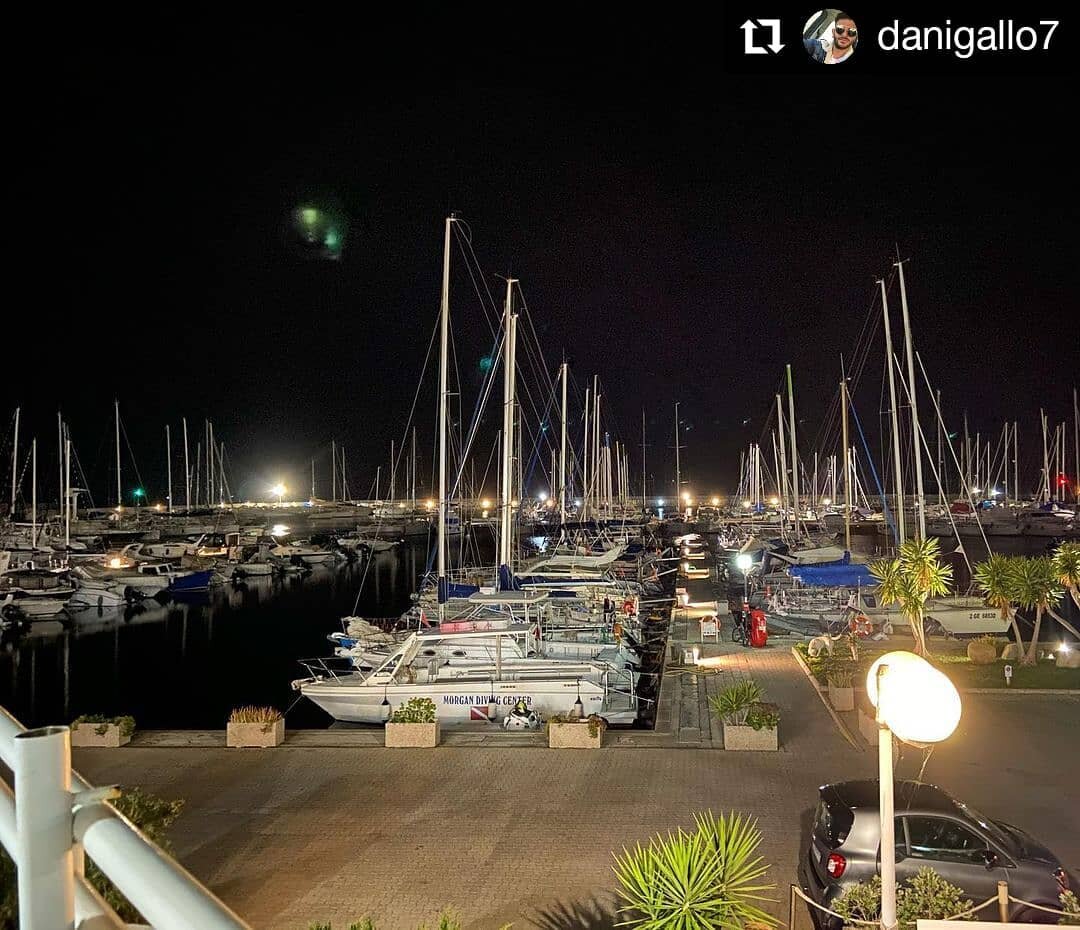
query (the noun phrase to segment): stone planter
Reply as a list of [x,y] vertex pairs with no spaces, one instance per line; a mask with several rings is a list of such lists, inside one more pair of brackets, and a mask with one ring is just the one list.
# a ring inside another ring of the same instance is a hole
[[75,747],[91,747],[118,748],[130,742],[131,736],[122,734],[119,726],[111,723],[103,723],[99,724],[82,722],[77,727],[73,726],[70,731],[71,745]]
[[863,737],[870,745],[875,746],[878,744],[879,734],[879,730],[877,722],[874,716],[869,714],[861,708],[858,711],[858,721],[860,733]]
[[1076,648],[1070,648],[1067,650],[1060,650],[1055,653],[1055,661],[1056,667],[1073,669],[1080,668],[1080,649]]
[[738,726],[723,724],[724,750],[745,751],[778,751],[778,728],[755,730],[749,726]]
[[271,748],[280,745],[284,740],[284,719],[280,718],[272,723],[227,723],[227,747],[234,748]]
[[388,722],[385,726],[385,747],[392,748],[434,748],[439,745],[441,734],[439,721],[431,723],[396,723]]
[[854,690],[852,686],[844,687],[837,687],[829,683],[828,688],[829,700],[834,709],[838,711],[850,711],[854,709]]
[[969,661],[974,665],[987,665],[991,664],[997,660],[997,649],[996,644],[989,642],[977,640],[973,640],[967,643],[966,651]]
[[589,749],[599,749],[602,745],[604,728],[600,726],[595,728],[595,736],[590,734],[590,728],[587,722],[564,723],[556,722],[548,722],[548,748]]

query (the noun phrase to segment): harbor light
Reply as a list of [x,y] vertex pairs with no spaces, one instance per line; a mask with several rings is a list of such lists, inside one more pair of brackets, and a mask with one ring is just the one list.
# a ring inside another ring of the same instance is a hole
[[286,487],[280,482],[270,488],[270,493],[277,496],[279,506],[282,502],[282,498],[286,491]]
[[425,500],[425,505],[426,509],[431,510],[435,508],[435,502],[431,499]]
[[744,500],[742,504],[743,508],[747,509],[751,508],[752,504],[750,500]]
[[548,495],[546,491],[541,491],[538,496],[538,499],[542,502],[548,501]]
[[691,499],[691,495],[687,492],[684,492],[682,496],[684,502],[689,503]]
[[490,509],[491,505],[491,501],[488,499],[482,499],[481,504],[482,508],[486,509]]
[[750,569],[753,563],[752,557],[746,553],[741,553],[736,556],[736,565],[740,571],[745,572]]
[[772,497],[769,502],[773,506],[778,506],[779,504],[779,498],[777,497]]
[[662,499],[657,499],[656,504],[656,506],[661,507],[665,506],[664,505],[664,499],[660,498]]
[[711,498],[711,502],[712,506],[718,506],[720,502],[720,498],[718,496],[714,496]]
[[983,489],[976,487],[972,487],[974,488],[971,488],[972,493],[977,494],[981,493]]
[[827,497],[822,499],[822,502],[824,506],[829,506],[831,503],[831,499]]
[[270,535],[276,537],[288,535],[289,527],[281,524],[274,524],[270,531]]

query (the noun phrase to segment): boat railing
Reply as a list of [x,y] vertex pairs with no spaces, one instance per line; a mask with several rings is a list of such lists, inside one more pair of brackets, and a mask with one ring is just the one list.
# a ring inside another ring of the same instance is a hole
[[323,679],[328,678],[339,680],[351,676],[356,671],[348,657],[318,657],[298,660],[299,664],[305,668],[314,679]]

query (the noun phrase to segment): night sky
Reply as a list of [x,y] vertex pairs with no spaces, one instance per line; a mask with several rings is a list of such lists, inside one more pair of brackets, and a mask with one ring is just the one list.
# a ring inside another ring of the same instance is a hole
[[[418,36],[401,26],[367,29],[355,43],[300,39],[290,44],[186,35],[135,46],[117,39],[59,50],[50,82],[24,102],[26,159],[14,195],[34,201],[8,270],[8,367],[5,419],[21,403],[25,431],[40,436],[42,473],[55,484],[55,410],[63,410],[98,504],[111,502],[112,398],[117,396],[143,481],[153,500],[164,496],[164,426],[186,415],[194,434],[208,416],[227,446],[233,492],[258,497],[279,477],[307,494],[310,458],[318,457],[320,493],[329,495],[329,440],[347,445],[352,490],[365,494],[408,414],[438,309],[443,221],[450,209],[466,220],[489,287],[501,296],[503,275],[519,277],[550,369],[566,354],[579,387],[600,374],[616,431],[632,445],[631,474],[640,475],[640,416],[647,410],[651,493],[671,493],[674,401],[682,402],[685,476],[699,494],[732,489],[741,447],[762,436],[785,363],[793,364],[802,454],[836,441],[817,433],[875,296],[874,280],[904,256],[915,337],[954,430],[965,407],[974,430],[998,434],[1004,419],[1020,421],[1021,457],[1033,474],[1040,405],[1071,424],[1071,393],[1078,371],[1075,151],[1053,77],[834,75],[746,75],[647,23],[607,31],[600,45],[547,28],[485,29],[483,42],[461,25],[436,49],[440,23],[426,23]],[[467,406],[471,412],[491,335],[459,261],[454,282],[455,339]],[[339,260],[313,259],[299,249],[291,217],[306,203],[341,216],[345,243]],[[880,325],[855,399],[877,447],[883,361]],[[430,474],[435,384],[430,374],[420,396],[419,442]],[[481,469],[501,414],[493,406],[479,457]]]

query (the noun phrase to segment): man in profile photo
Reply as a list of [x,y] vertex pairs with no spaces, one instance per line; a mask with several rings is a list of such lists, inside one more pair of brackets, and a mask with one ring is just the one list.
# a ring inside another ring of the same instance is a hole
[[857,43],[858,33],[854,22],[849,15],[841,11],[836,11],[831,26],[818,32],[813,25],[816,19],[820,23],[820,15],[812,18],[804,32],[804,46],[809,56],[816,62],[826,64],[838,64],[848,59],[853,53]]

